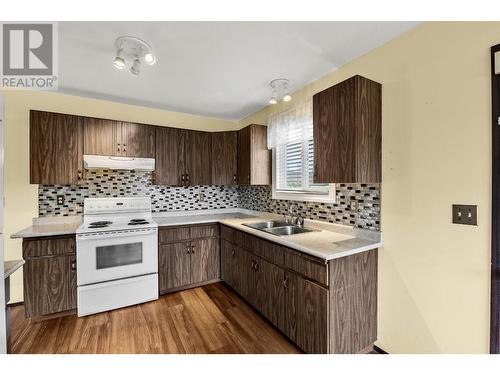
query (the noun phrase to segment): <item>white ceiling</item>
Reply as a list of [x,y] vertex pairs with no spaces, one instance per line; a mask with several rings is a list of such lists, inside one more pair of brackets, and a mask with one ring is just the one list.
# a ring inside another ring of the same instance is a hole
[[[291,90],[295,91],[332,70],[406,32],[416,26],[417,22],[60,22],[59,27],[59,90],[65,93],[157,108],[232,120],[239,120],[265,107],[271,92],[268,84],[272,79],[284,77],[291,80]],[[114,44],[116,38],[123,35],[136,36],[150,43],[157,57],[157,63],[153,66],[142,65],[140,77],[133,76],[126,70],[117,70],[112,63],[116,52]]]

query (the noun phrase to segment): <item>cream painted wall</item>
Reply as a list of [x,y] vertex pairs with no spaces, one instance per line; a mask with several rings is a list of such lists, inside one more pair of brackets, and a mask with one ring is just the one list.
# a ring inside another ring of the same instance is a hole
[[[489,47],[500,42],[500,23],[428,23],[329,74],[294,94],[295,103],[356,73],[383,83],[383,150],[382,225],[385,243],[379,254],[379,346],[392,353],[487,353],[489,338],[489,296],[491,161]],[[175,113],[55,94],[27,92],[7,92],[5,102],[5,250],[7,259],[21,257],[20,240],[8,240],[10,234],[29,225],[32,217],[37,215],[36,186],[28,184],[28,109],[33,108],[199,129],[218,130],[237,128],[250,123],[266,124],[269,112],[283,109],[282,105],[265,109],[237,124]],[[478,204],[478,227],[469,227],[450,224],[451,203]],[[21,280],[19,274],[13,281],[13,300],[22,299]]]
[[[4,146],[5,156],[4,181],[5,191],[4,238],[5,260],[22,258],[21,241],[9,239],[11,234],[31,225],[32,218],[38,216],[37,185],[29,185],[29,109],[35,109],[66,113],[167,126],[211,131],[234,130],[238,128],[238,124],[230,121],[122,104],[54,93],[4,90],[0,92],[5,97],[5,114],[4,118],[5,130]],[[22,272],[18,271],[11,278],[11,302],[23,301],[22,283]]]
[[[383,170],[381,222],[384,235],[384,246],[379,253],[378,345],[390,353],[489,353],[489,344],[491,139],[490,46],[500,43],[500,23],[428,23],[328,74],[293,95],[293,104],[358,73],[383,84]],[[478,227],[471,227],[451,224],[451,203],[478,204]],[[243,120],[240,124],[265,123],[270,112],[285,109],[282,105],[267,108]]]

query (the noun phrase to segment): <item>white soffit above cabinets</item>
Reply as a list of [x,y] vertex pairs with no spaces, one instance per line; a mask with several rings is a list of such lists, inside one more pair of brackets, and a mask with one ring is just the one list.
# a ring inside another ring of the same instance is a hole
[[[418,22],[59,22],[59,89],[63,93],[231,120],[239,120],[265,107],[269,99],[269,82],[275,77],[288,77],[292,83],[290,90],[294,91],[359,56],[405,33],[416,26]],[[157,63],[145,70],[137,78],[113,67],[113,60],[116,54],[115,39],[122,35],[131,35],[148,41],[157,56]]]

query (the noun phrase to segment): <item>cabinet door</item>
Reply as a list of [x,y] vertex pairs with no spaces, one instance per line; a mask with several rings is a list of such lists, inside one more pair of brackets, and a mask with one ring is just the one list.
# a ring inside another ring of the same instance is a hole
[[208,238],[191,241],[191,283],[197,283],[220,278],[220,255],[218,239],[214,238]]
[[222,280],[226,282],[230,286],[234,289],[236,289],[234,283],[233,277],[232,262],[232,250],[233,252],[232,245],[228,242],[223,240],[221,246],[221,276]]
[[159,277],[160,291],[162,292],[174,288],[189,285],[191,281],[190,274],[190,242],[182,242],[180,243],[176,243],[159,246]]
[[237,132],[233,131],[229,131],[227,132],[216,132],[212,133],[212,184],[217,185],[235,185],[237,181]]
[[246,127],[238,131],[238,141],[237,164],[237,177],[238,185],[249,185],[250,183],[250,127]]
[[280,328],[283,324],[284,316],[284,289],[283,285],[284,279],[284,270],[265,260],[259,259],[257,261],[256,274],[256,284],[258,287],[257,292],[258,296],[257,300],[257,304],[261,313],[275,325]]
[[359,76],[354,76],[313,96],[314,169],[314,183],[367,183],[380,182],[381,178],[381,84]]
[[298,298],[297,321],[297,338],[295,342],[307,353],[316,354],[328,353],[328,290],[302,278],[298,278]]
[[223,280],[235,290],[239,293],[241,293],[241,281],[240,272],[241,254],[243,250],[240,249],[236,246],[226,241],[222,241],[221,264],[221,276]]
[[150,125],[137,124],[135,123],[122,122],[121,134],[122,140],[122,155],[124,156],[144,158],[155,158],[155,127]]
[[253,124],[249,127],[250,129],[250,185],[271,185],[271,152],[267,147],[267,127],[265,126]]
[[155,178],[155,183],[159,185],[174,185],[181,186],[185,184],[184,178],[185,174],[185,146],[184,148],[186,130],[181,129],[162,127],[156,127],[156,146],[155,150],[156,156],[156,164],[154,176]]
[[51,256],[53,257],[33,258],[27,259],[24,268],[23,276],[24,278],[24,291],[25,311],[26,317],[36,317],[51,314],[68,310],[73,307],[73,303],[72,288],[70,284],[71,262],[71,257],[67,256]]
[[284,273],[283,287],[284,289],[284,312],[283,319],[278,321],[278,326],[292,342],[297,343],[297,335],[298,329],[297,325],[298,313],[298,288],[299,278],[296,274],[286,271]]
[[77,309],[77,287],[76,256],[72,256],[68,257],[69,261],[69,283],[68,281],[69,294],[68,309]]
[[253,267],[254,263],[254,256],[245,250],[239,249],[240,255],[240,267],[238,276],[238,282],[240,286],[240,293],[243,298],[248,302],[253,305],[255,305],[255,295],[256,291],[255,284],[255,272]]
[[103,119],[91,118],[86,117],[84,120],[84,154],[93,155],[118,156],[122,154],[121,133],[121,123],[117,121]]
[[211,165],[211,136],[209,132],[193,131],[186,131],[186,185],[210,185],[212,176]]
[[82,146],[83,142],[82,131],[82,118],[77,116],[37,111],[30,111],[30,184],[36,184],[59,185],[76,185],[79,181],[83,167]]

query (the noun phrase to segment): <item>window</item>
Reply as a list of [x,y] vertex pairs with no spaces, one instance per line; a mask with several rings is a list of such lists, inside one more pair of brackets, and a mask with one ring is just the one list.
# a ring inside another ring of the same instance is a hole
[[332,184],[317,184],[313,183],[314,165],[314,146],[311,103],[304,103],[286,112],[271,117],[268,126],[268,145],[273,151],[273,199],[282,199],[308,201],[334,202],[334,189]]

